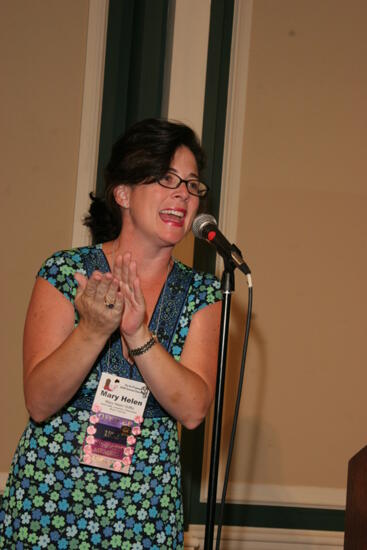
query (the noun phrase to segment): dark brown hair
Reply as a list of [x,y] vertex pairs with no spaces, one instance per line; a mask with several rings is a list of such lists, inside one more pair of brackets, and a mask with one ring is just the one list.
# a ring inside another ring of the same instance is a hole
[[153,182],[164,176],[177,149],[181,146],[186,146],[193,154],[196,160],[200,177],[205,164],[205,156],[198,139],[193,130],[184,124],[163,119],[146,119],[131,126],[128,130],[113,146],[110,160],[105,171],[105,188],[103,198],[90,194],[92,200],[89,212],[84,221],[85,225],[90,228],[94,242],[105,242],[116,238],[121,230],[121,214],[120,207],[116,204],[113,192],[115,187],[121,184],[130,185],[135,185],[142,182]]

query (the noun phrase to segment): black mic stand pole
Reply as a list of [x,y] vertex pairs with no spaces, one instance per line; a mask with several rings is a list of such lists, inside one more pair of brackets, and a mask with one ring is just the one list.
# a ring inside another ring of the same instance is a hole
[[210,461],[210,468],[208,488],[206,524],[205,531],[204,550],[212,550],[215,519],[217,484],[217,480],[219,463],[221,432],[225,375],[229,325],[231,298],[231,294],[234,290],[234,272],[235,266],[233,262],[224,257],[224,270],[222,275],[221,284],[222,291],[224,296],[222,304],[219,348],[218,359],[218,367],[216,389],[214,411],[212,437]]

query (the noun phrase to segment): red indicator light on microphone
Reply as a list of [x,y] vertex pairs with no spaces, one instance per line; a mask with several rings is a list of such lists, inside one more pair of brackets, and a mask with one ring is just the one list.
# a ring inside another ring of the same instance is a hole
[[216,232],[214,231],[209,231],[207,237],[208,240],[211,241],[216,237]]

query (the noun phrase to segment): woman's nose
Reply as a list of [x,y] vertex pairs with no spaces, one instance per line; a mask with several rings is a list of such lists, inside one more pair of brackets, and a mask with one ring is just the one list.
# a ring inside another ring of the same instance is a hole
[[186,182],[183,180],[182,180],[179,186],[175,189],[174,188],[175,193],[174,196],[178,196],[187,199],[191,196],[190,195],[188,191]]

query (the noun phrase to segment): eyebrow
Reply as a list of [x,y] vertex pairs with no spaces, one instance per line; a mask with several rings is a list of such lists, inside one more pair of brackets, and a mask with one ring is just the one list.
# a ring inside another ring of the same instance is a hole
[[[198,179],[199,179],[199,178],[198,174],[194,173],[190,173],[188,177],[190,178],[191,177]],[[179,175],[177,171],[177,170],[172,167],[169,167],[169,171],[173,172],[178,175]]]

